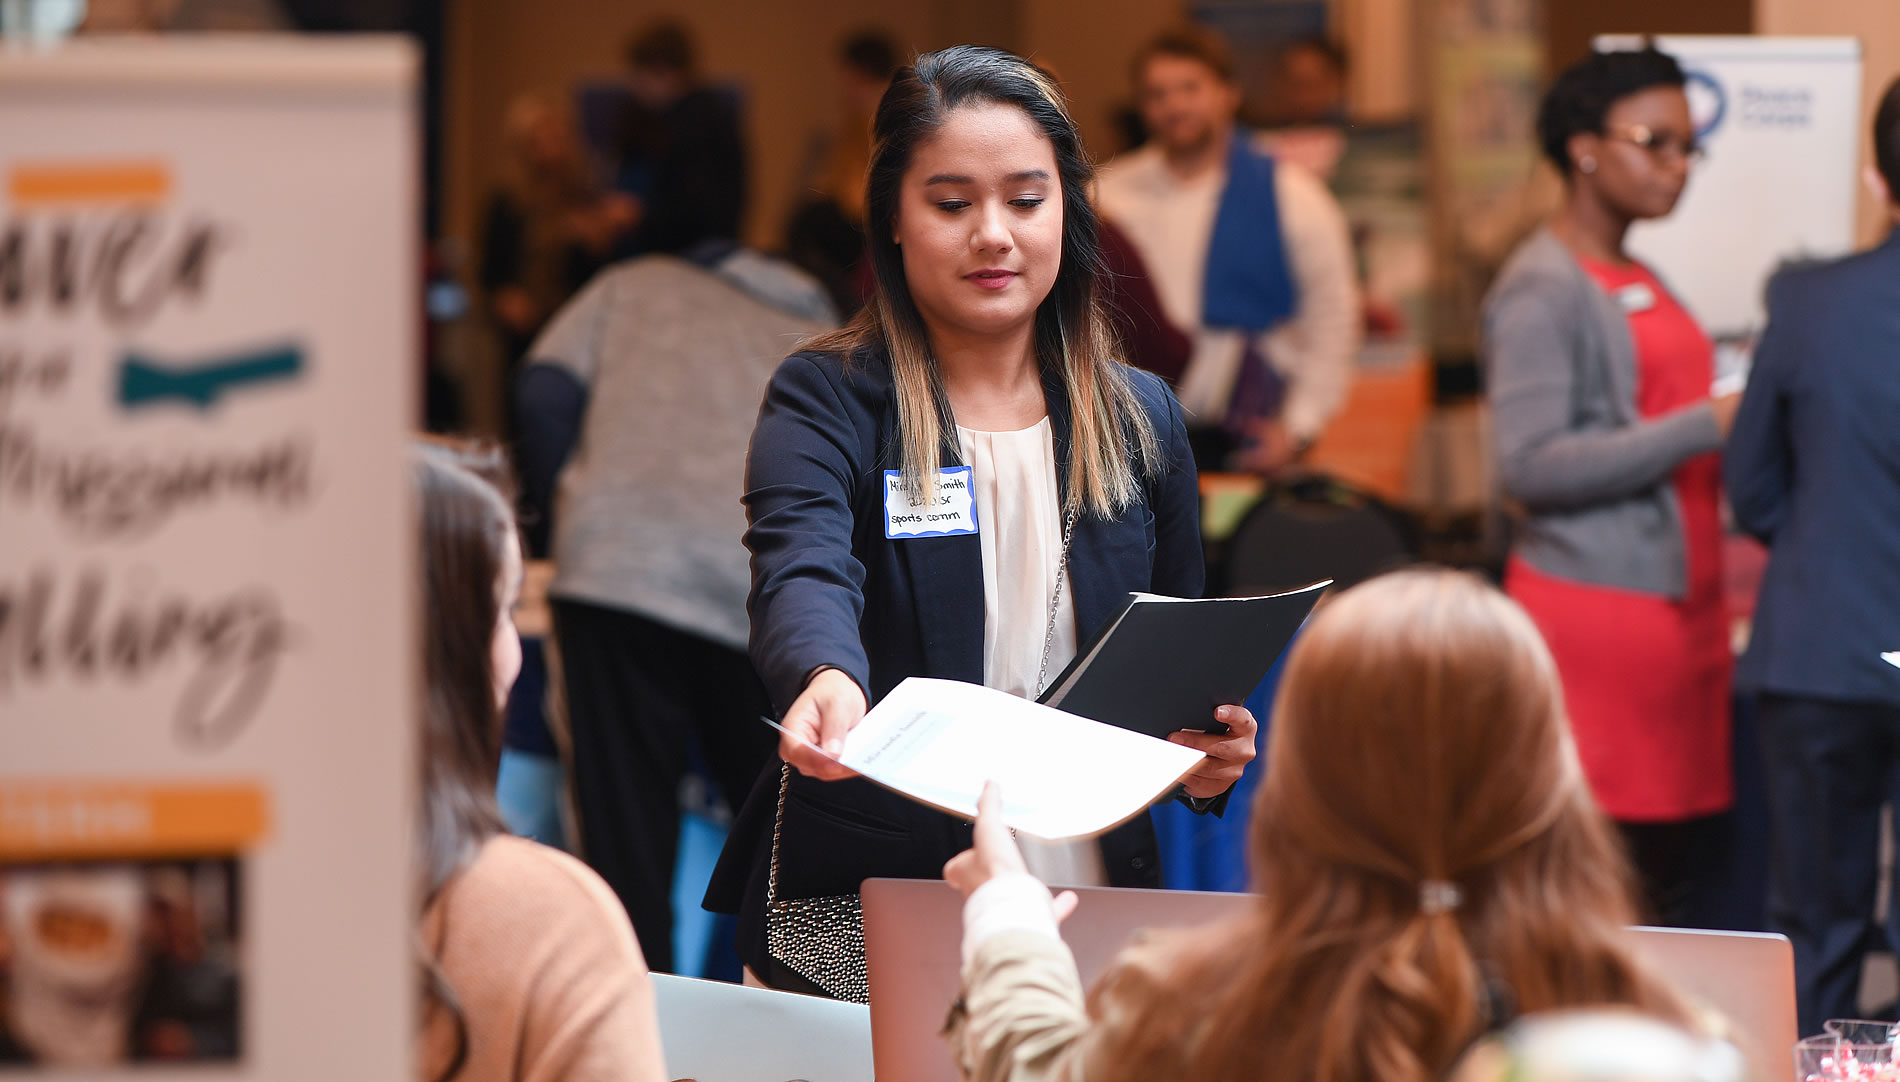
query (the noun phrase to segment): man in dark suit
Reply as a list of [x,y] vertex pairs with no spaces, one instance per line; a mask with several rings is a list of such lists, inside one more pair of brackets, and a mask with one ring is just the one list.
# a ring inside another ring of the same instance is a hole
[[[1837,262],[1782,272],[1768,287],[1769,319],[1725,454],[1726,485],[1739,524],[1772,547],[1749,648],[1737,673],[1742,690],[1757,695],[1773,835],[1770,919],[1794,944],[1801,1032],[1819,1032],[1828,1017],[1857,1017],[1862,960],[1879,939],[1875,921],[1880,807],[1886,801],[1900,808],[1900,669],[1881,656],[1900,649],[1900,228],[1879,247]],[[1879,103],[1874,134],[1877,169],[1868,176],[1900,224],[1900,80]],[[1900,948],[1900,918],[1890,917],[1886,941]]]

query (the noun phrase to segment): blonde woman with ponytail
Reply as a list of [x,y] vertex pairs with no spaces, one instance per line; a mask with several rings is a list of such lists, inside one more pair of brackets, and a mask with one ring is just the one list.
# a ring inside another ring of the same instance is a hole
[[978,1082],[1129,1082],[1184,1078],[1204,1082],[1437,1082],[1472,1042],[1513,1014],[1592,1006],[1627,1006],[1677,1024],[1699,1025],[1700,1015],[1628,952],[1624,929],[1635,917],[1630,875],[1613,828],[1593,803],[1572,746],[1552,659],[1526,615],[1497,591],[1459,572],[1407,570],[1350,589],[1315,615],[1290,657],[1281,683],[1250,843],[1258,904],[1231,924],[1155,936],[1128,948],[1085,1004],[1072,957],[1056,934],[1057,912],[1071,908],[1026,872],[1007,832],[986,807],[972,848],[946,867],[946,878],[966,893],[965,1010],[951,1036],[967,1076]]
[[[738,951],[754,978],[787,989],[863,997],[862,943],[850,920],[860,882],[872,876],[931,877],[971,840],[969,825],[849,776],[828,757],[874,701],[910,675],[965,680],[1033,698],[1134,591],[1199,597],[1203,578],[1197,485],[1179,405],[1158,378],[1122,365],[1102,306],[1097,221],[1086,196],[1093,172],[1059,88],[1035,66],[1002,51],[968,45],[922,56],[896,74],[876,113],[866,221],[877,293],[856,322],[789,357],[769,384],[752,441],[746,496],[752,557],[751,655],[788,730],[774,762],[740,814],[707,896],[709,909],[739,913]],[[1035,848],[1027,856],[1047,878],[1068,884],[1161,885],[1155,833],[1145,815],[1096,842]],[[1199,810],[1216,811],[1254,752],[1255,720],[1240,706],[1222,706],[1204,732],[1174,734],[1208,756],[1176,795]]]

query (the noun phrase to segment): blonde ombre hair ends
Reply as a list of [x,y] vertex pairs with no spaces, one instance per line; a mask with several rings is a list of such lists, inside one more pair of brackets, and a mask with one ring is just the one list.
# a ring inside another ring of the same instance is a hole
[[1058,382],[1069,403],[1071,428],[1064,510],[1113,517],[1139,500],[1144,472],[1158,471],[1161,461],[1155,429],[1135,394],[1127,369],[1116,361],[1117,345],[1097,287],[1102,268],[1098,220],[1086,194],[1094,172],[1059,88],[1047,75],[1019,57],[990,47],[962,46],[924,55],[896,74],[876,113],[868,189],[866,231],[877,293],[851,325],[806,343],[803,348],[851,355],[880,343],[889,353],[896,405],[900,464],[906,481],[920,491],[933,490],[944,453],[956,454],[954,420],[921,316],[908,289],[894,233],[902,181],[916,147],[934,134],[950,111],[965,105],[1002,104],[1022,109],[1053,144],[1064,203],[1063,253],[1055,284],[1036,312],[1033,341],[1044,380]]

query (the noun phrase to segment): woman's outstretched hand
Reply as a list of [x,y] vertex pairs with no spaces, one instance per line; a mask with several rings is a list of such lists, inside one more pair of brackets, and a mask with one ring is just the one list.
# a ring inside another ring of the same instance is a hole
[[[993,782],[986,782],[980,796],[972,848],[953,858],[944,867],[944,878],[966,898],[993,879],[1009,875],[1027,875],[1027,868],[1018,846],[1002,816],[1000,790]],[[1052,903],[1055,919],[1059,923],[1068,917],[1076,908],[1078,897],[1073,891],[1066,891],[1054,898]]]
[[1027,874],[1027,868],[1018,846],[1002,816],[1000,790],[994,782],[986,782],[979,798],[979,812],[975,822],[972,848],[951,859],[944,867],[944,879],[967,897],[992,879],[1011,874]]
[[832,781],[857,776],[835,760],[842,753],[845,737],[862,719],[867,711],[865,695],[854,679],[840,670],[827,668],[817,673],[787,711],[781,723],[785,731],[781,734],[780,757],[802,773],[820,780]]

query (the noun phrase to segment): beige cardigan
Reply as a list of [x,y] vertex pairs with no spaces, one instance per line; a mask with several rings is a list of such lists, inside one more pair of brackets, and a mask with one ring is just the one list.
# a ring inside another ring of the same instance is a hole
[[[1085,998],[1074,956],[1064,941],[1039,932],[1020,930],[999,932],[984,941],[963,968],[964,999],[954,1011],[945,1034],[964,1077],[972,1082],[1079,1082],[1109,1076],[1102,1059],[1107,1038],[1151,1022],[1151,1006],[1164,979],[1187,960],[1223,947],[1224,940],[1201,927],[1144,932],[1121,951],[1095,986],[1092,999]],[[1698,1005],[1696,1030],[1711,1038],[1729,1040],[1733,1031],[1724,1018],[1714,1011]],[[1194,1049],[1182,1045],[1176,1062],[1184,1065]]]
[[[633,1082],[661,1082],[665,1077],[653,992],[646,965],[622,905],[602,880],[582,863],[559,851],[519,838],[500,836],[487,841],[475,861],[450,881],[425,914],[422,936],[459,1002],[468,1027],[468,1059],[454,1082],[582,1082],[611,1079]],[[419,1065],[423,1082],[433,1082],[449,1063],[455,1048],[453,1023],[445,1011],[432,1007],[427,1011]]]
[[1066,943],[1045,934],[1021,930],[1001,932],[986,940],[963,969],[963,1005],[953,1016],[947,1036],[964,1077],[975,1082],[1080,1082],[1106,1073],[1091,1069],[1103,1037],[1142,1023],[1147,995],[1180,958],[1181,948],[1194,949],[1194,937],[1182,930],[1144,934],[1121,952],[1097,986],[1094,998],[1095,1015],[1092,1020],[1073,956]]

